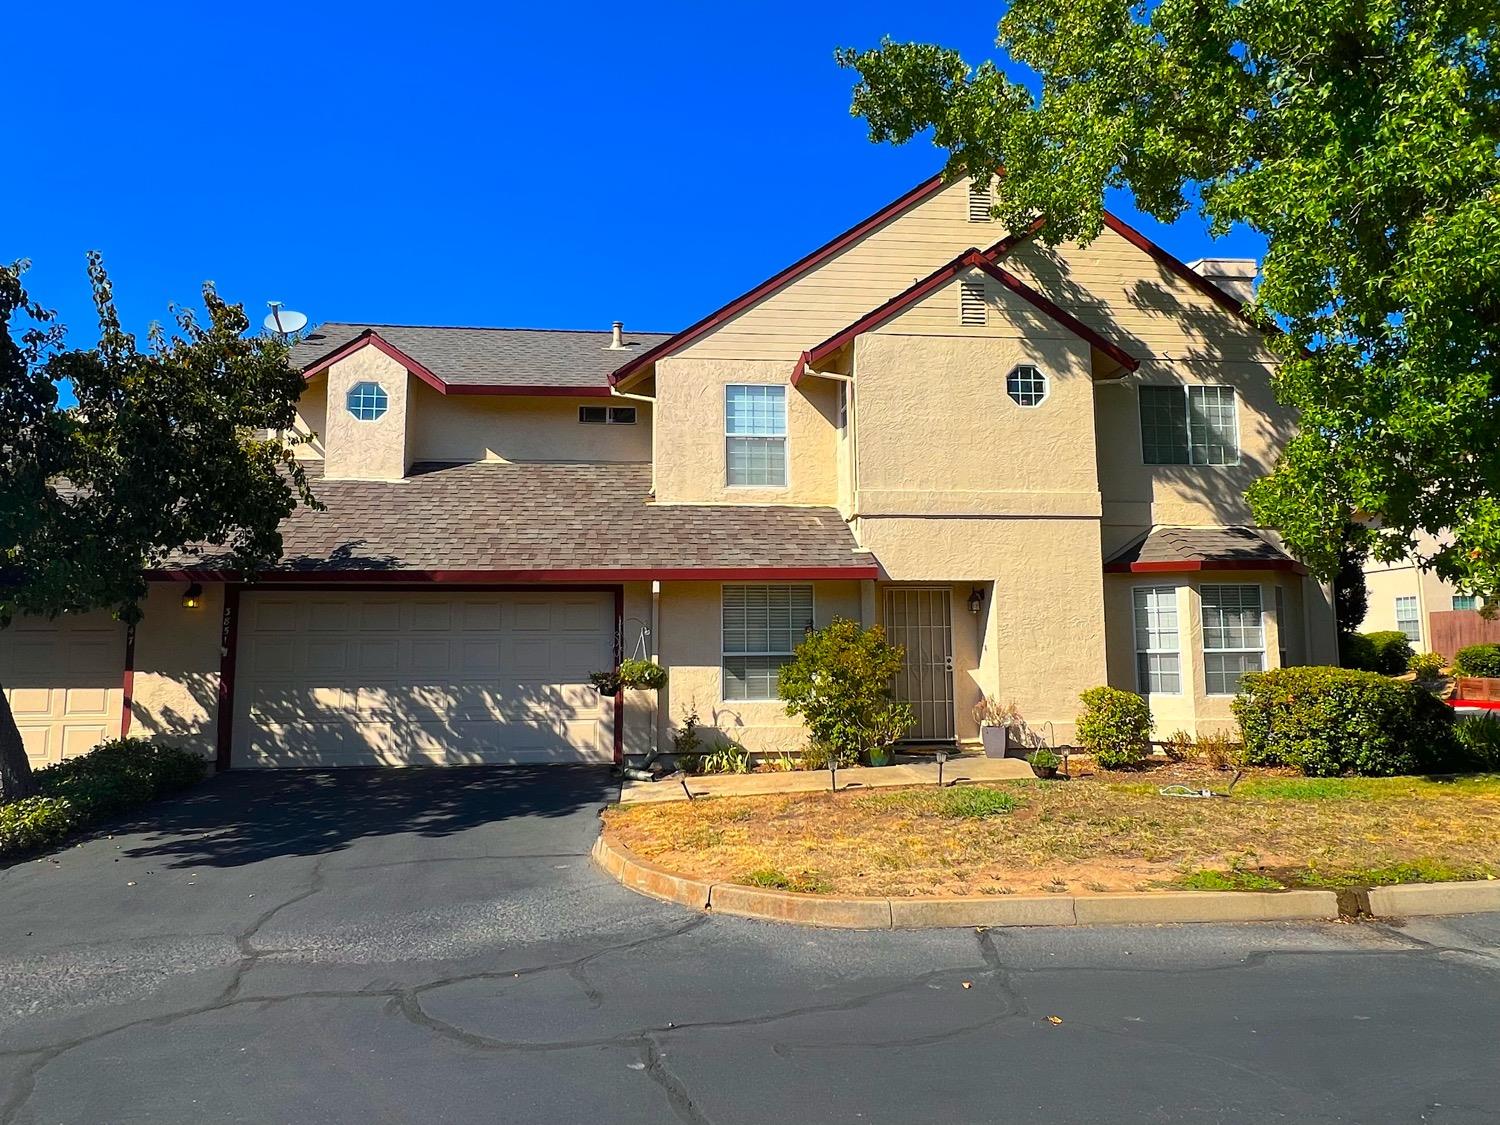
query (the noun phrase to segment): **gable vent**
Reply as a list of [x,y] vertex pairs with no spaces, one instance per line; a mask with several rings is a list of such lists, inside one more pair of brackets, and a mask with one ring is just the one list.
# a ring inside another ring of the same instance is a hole
[[960,323],[964,325],[976,325],[981,326],[987,324],[987,314],[984,285],[980,282],[962,281],[960,285]]
[[973,184],[970,189],[969,204],[969,222],[992,222],[993,195],[990,185],[981,186]]

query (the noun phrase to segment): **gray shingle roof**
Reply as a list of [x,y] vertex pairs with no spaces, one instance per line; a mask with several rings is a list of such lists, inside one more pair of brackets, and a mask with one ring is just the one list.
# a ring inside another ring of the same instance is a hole
[[1268,564],[1280,567],[1293,562],[1292,558],[1257,531],[1246,527],[1200,528],[1159,527],[1107,560],[1106,566],[1125,568],[1134,563],[1198,563],[1239,564],[1248,568]]
[[369,329],[452,385],[526,385],[603,388],[610,373],[653,345],[670,338],[670,334],[626,332],[624,350],[610,349],[611,332],[528,329],[419,326],[331,322],[320,325],[292,347],[292,361],[299,369],[309,366],[350,342]]
[[[318,463],[309,464],[312,491],[328,510],[299,509],[283,524],[284,570],[302,572],[471,570],[476,571],[638,570],[871,567],[872,557],[855,553],[855,542],[842,517],[833,508],[774,506],[658,505],[649,498],[649,464],[476,463],[459,465],[417,465],[406,480],[390,482],[323,480]],[[203,557],[171,559],[166,569],[212,569],[228,562],[209,551]]]

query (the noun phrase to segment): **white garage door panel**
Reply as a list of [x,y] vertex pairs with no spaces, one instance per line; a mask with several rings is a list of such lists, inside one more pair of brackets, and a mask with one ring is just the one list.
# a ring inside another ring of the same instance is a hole
[[123,697],[125,627],[103,612],[54,619],[20,618],[0,633],[0,677],[31,763],[37,767],[85,752],[102,741],[119,735]]
[[238,766],[327,766],[436,763],[610,761],[613,755],[613,706],[588,685],[589,674],[613,663],[613,599],[608,593],[382,594],[301,594],[252,591],[244,594],[237,680],[234,763]]

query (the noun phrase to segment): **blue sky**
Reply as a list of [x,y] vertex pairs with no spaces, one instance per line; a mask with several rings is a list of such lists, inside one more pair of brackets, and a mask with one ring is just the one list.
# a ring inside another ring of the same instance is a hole
[[[7,15],[12,89],[23,95],[10,114],[11,161],[0,183],[0,258],[30,257],[32,297],[58,309],[80,347],[95,340],[84,270],[86,249],[103,250],[127,327],[140,332],[173,301],[193,303],[205,278],[259,319],[272,297],[319,320],[587,328],[679,329],[843,230],[942,166],[942,154],[923,141],[899,149],[872,145],[848,109],[852,75],[833,64],[835,46],[874,46],[883,35],[955,45],[973,63],[992,56],[997,7],[873,2],[842,4],[386,4],[77,4],[20,6]],[[1248,233],[1212,244],[1195,216],[1167,230],[1115,199],[1112,207],[1182,257],[1260,254]]]

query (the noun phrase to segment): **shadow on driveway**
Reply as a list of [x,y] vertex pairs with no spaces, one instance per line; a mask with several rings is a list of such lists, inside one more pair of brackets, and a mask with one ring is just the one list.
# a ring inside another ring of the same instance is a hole
[[146,839],[124,850],[128,856],[162,858],[170,866],[239,866],[278,857],[319,855],[346,849],[359,840],[403,835],[434,839],[521,818],[561,819],[579,815],[588,832],[597,831],[592,811],[618,797],[618,784],[604,767],[546,765],[535,767],[421,767],[319,771],[233,771],[216,777],[180,797],[159,802],[111,830],[117,834],[138,832]]

